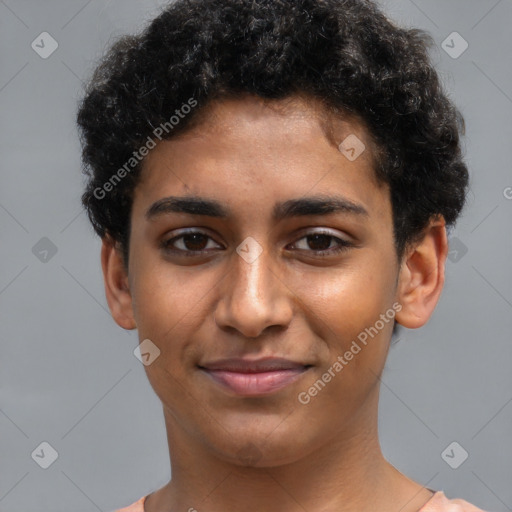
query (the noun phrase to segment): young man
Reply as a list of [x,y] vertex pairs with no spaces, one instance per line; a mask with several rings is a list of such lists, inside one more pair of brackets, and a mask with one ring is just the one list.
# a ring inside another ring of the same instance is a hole
[[137,512],[316,511],[356,512],[480,511],[462,499],[450,499],[407,478],[382,457],[377,430],[379,383],[393,333],[399,325],[415,329],[428,322],[442,291],[447,250],[446,226],[454,223],[464,204],[468,175],[458,143],[463,120],[443,92],[427,54],[428,35],[396,27],[368,0],[177,0],[158,16],[141,35],[121,38],[96,70],[79,111],[84,163],[90,180],[82,201],[102,242],[102,263],[107,301],[115,321],[125,329],[137,329],[146,373],[163,406],[172,472],[171,482],[121,511]]

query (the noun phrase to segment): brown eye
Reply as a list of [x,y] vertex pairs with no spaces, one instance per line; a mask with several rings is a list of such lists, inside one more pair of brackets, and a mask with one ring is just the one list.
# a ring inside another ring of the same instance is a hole
[[171,238],[162,242],[161,246],[164,251],[171,253],[189,256],[194,256],[198,253],[203,252],[210,249],[214,249],[220,247],[214,243],[212,248],[212,246],[208,244],[213,241],[209,235],[199,231],[191,231]]
[[199,233],[192,233],[194,234],[182,235],[183,244],[187,250],[196,251],[204,250],[207,244],[208,237],[206,235]]
[[309,235],[305,237],[307,241],[309,248],[313,250],[326,250],[330,248],[332,241],[334,237],[322,234],[312,234],[314,235]]
[[326,256],[338,253],[344,251],[353,246],[353,244],[347,241],[333,235],[329,232],[317,232],[315,233],[311,233],[299,239],[294,245],[298,250],[312,253],[315,255]]

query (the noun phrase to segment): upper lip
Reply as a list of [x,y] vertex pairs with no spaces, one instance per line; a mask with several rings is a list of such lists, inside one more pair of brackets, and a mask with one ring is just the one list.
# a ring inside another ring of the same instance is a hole
[[243,373],[254,373],[295,369],[302,369],[311,365],[296,362],[282,358],[274,358],[270,357],[255,360],[251,360],[238,358],[224,359],[211,362],[199,365],[202,368],[209,370],[219,370]]

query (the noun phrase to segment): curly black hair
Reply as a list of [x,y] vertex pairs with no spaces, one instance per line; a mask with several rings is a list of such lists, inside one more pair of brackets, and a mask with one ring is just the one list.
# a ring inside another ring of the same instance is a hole
[[[166,123],[164,138],[170,138],[199,122],[207,104],[221,97],[239,97],[247,93],[268,99],[282,99],[298,94],[306,94],[320,101],[330,111],[354,115],[363,120],[377,149],[375,174],[379,181],[390,185],[396,251],[399,259],[408,245],[418,239],[432,217],[442,215],[449,227],[454,224],[464,205],[468,184],[468,170],[462,158],[459,135],[465,132],[463,116],[445,93],[427,52],[435,42],[424,30],[401,28],[392,23],[372,0],[178,0],[170,4],[137,35],[123,35],[111,47],[94,72],[79,106],[77,118],[82,146],[83,170],[88,179],[82,202],[99,237],[109,236],[120,245],[126,266],[128,262],[131,206],[143,159],[133,157],[138,150],[152,139],[156,128]],[[172,126],[169,120],[173,115],[191,111]]]

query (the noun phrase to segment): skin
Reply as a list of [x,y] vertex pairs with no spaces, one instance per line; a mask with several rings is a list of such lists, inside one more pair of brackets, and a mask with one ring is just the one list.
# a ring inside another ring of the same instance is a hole
[[[389,188],[375,180],[372,142],[363,123],[354,117],[335,117],[314,100],[298,96],[273,102],[249,96],[212,102],[202,121],[186,133],[157,145],[146,158],[133,200],[128,270],[124,268],[119,248],[108,236],[103,239],[102,263],[107,301],[114,319],[124,329],[138,329],[140,341],[148,338],[162,351],[145,369],[151,385],[163,404],[173,479],[146,499],[145,512],[189,510],[223,512],[240,508],[248,512],[347,511],[416,512],[433,494],[401,473],[383,458],[377,431],[379,380],[389,348],[393,326],[391,321],[305,406],[298,401],[298,393],[308,390],[365,329],[373,325],[396,302],[402,306],[395,319],[406,328],[418,328],[428,321],[442,292],[447,246],[445,223],[442,216],[432,220],[421,238],[399,261],[395,252]],[[231,395],[198,369],[198,364],[230,357],[258,358],[275,355],[313,366],[296,381],[269,396],[245,397]],[[310,196],[341,196],[365,208],[367,216],[345,211],[272,220],[274,203]],[[148,219],[144,215],[153,203],[168,196],[200,196],[219,201],[230,213],[226,219],[171,211]],[[367,148],[355,161],[349,161],[337,146],[350,134],[355,134]],[[235,251],[248,236],[254,238],[264,251],[250,264]],[[189,257],[168,252],[159,244],[183,234],[185,228],[204,233],[207,237],[175,239],[169,247],[195,254]],[[339,245],[338,238],[353,244],[340,252],[319,256],[314,250],[328,252]],[[305,235],[328,231],[328,235],[315,242]]]

